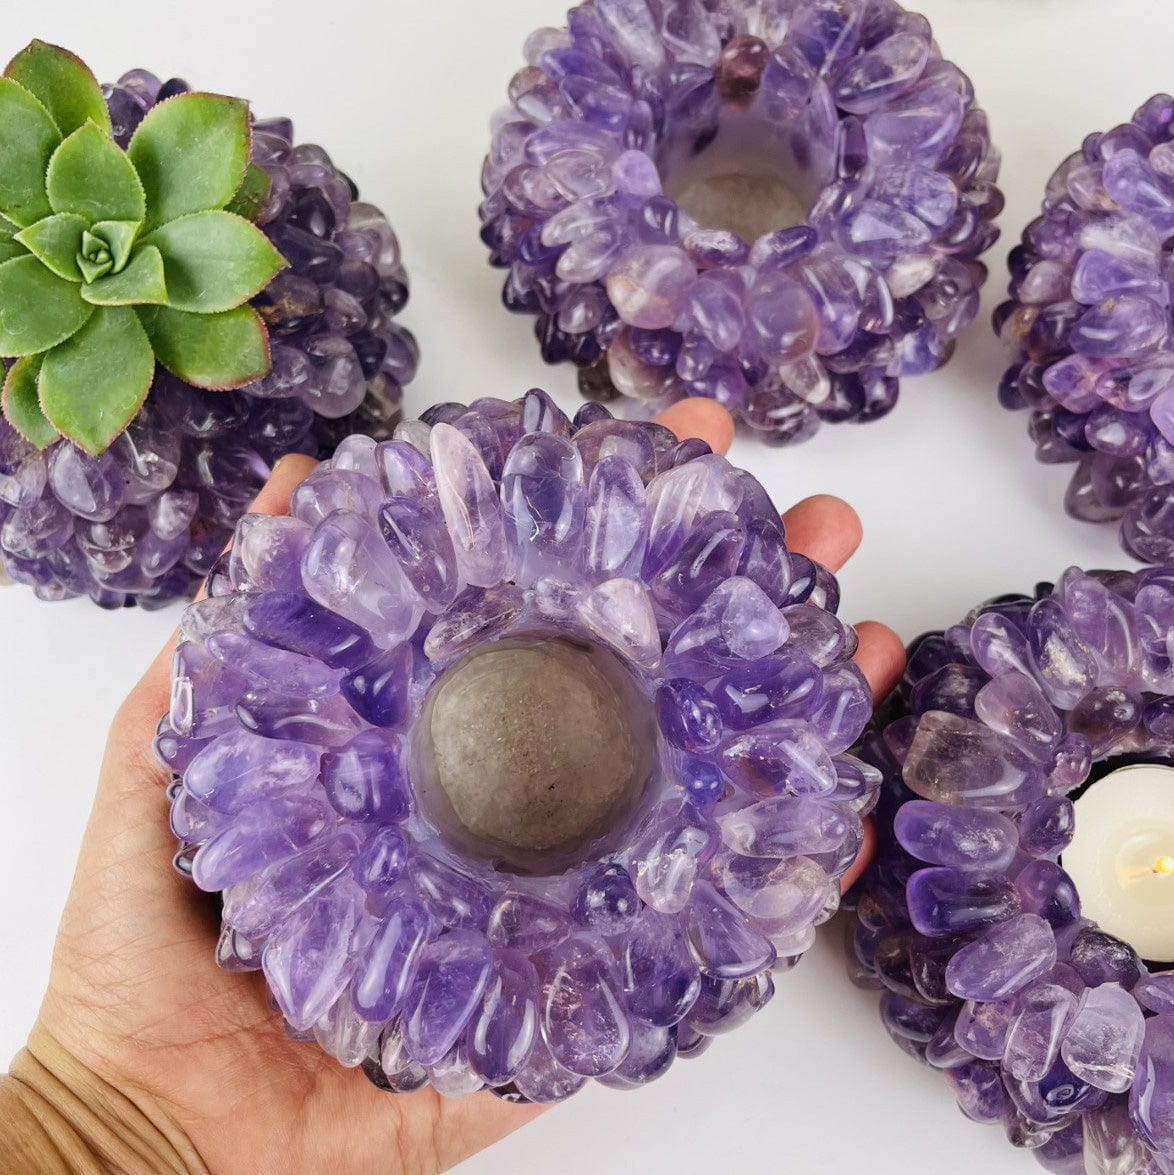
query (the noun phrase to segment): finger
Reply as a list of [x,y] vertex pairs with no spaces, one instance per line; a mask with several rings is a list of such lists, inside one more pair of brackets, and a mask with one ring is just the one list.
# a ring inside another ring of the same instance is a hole
[[735,429],[733,418],[727,409],[713,400],[702,397],[691,397],[676,402],[655,417],[653,421],[671,430],[680,440],[695,438],[705,441],[715,453],[726,455],[733,441]]
[[860,641],[854,659],[868,682],[872,691],[874,703],[882,702],[899,682],[905,667],[905,651],[901,640],[893,630],[882,624],[874,621],[864,621],[855,626]]
[[828,495],[816,495],[803,500],[782,515],[787,533],[787,545],[790,550],[799,552],[833,572],[839,571],[859,547],[862,537],[862,524],[855,510],[842,499]]
[[864,872],[874,857],[876,848],[876,835],[874,823],[871,819],[866,819],[863,823],[863,842],[856,859],[843,876],[841,880],[841,893],[846,893]]
[[[170,690],[171,664],[178,636],[177,629],[170,636],[128,698],[119,716],[119,726],[125,724],[144,725],[149,722],[152,733],[160,715],[168,709]],[[313,458],[300,454],[290,454],[276,461],[268,480],[251,505],[251,513],[282,514],[287,512],[294,491],[318,465]]]

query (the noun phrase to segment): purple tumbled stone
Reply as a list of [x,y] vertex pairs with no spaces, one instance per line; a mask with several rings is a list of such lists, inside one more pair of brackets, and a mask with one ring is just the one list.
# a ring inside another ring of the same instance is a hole
[[492,968],[492,952],[483,935],[471,930],[454,930],[425,946],[419,955],[412,999],[404,1006],[403,1017],[404,1044],[410,1056],[422,1065],[433,1064],[440,1060],[454,1044],[472,1015],[485,989]]
[[1023,914],[1018,917],[990,928],[979,939],[958,951],[950,961],[946,976],[949,989],[960,998],[987,1001],[999,1001],[1015,994],[1049,970],[1056,960],[1056,946],[1051,927],[1037,915]]

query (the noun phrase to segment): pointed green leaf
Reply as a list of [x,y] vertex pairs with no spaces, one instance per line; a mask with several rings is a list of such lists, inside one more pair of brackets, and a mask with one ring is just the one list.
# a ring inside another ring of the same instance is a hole
[[244,386],[270,373],[269,335],[253,307],[246,305],[220,314],[202,315],[160,307],[143,308],[138,312],[160,363],[175,375],[193,385],[211,390],[228,390]]
[[10,220],[21,226],[28,225],[52,213],[45,191],[45,175],[49,160],[61,140],[61,134],[45,107],[18,83],[8,78],[0,78],[0,126],[4,129],[0,139],[0,211]]
[[91,221],[141,221],[145,213],[145,199],[142,185],[128,156],[93,123],[87,123],[68,137],[53,154],[47,167],[46,186],[49,200],[54,212],[79,214]]
[[62,133],[67,135],[92,120],[107,134],[112,133],[109,113],[98,82],[90,70],[80,58],[67,50],[35,39],[9,63],[4,73],[31,93],[44,105]]
[[0,355],[17,357],[41,352],[62,343],[82,327],[92,315],[92,308],[81,299],[78,285],[65,280],[52,273],[33,256],[26,255],[0,265]]
[[25,255],[28,251],[14,239],[19,227],[0,215],[0,263]]
[[243,100],[191,92],[161,102],[146,115],[127,149],[147,194],[149,224],[159,225],[190,213],[224,208],[240,187],[247,167],[250,141],[249,107]]
[[150,388],[155,366],[151,345],[134,310],[127,307],[104,307],[96,311],[83,330],[45,355],[39,381],[40,401],[46,417],[63,434],[93,455],[100,455],[138,413]]
[[82,235],[88,226],[84,218],[74,213],[60,213],[45,218],[17,233],[15,239],[54,273],[68,281],[79,282],[83,279],[77,260],[81,247]]
[[271,187],[271,181],[268,174],[261,168],[250,162],[240,187],[225,210],[239,215],[252,222],[256,222],[268,198]]
[[178,218],[154,231],[143,242],[157,246],[163,257],[171,307],[205,314],[220,312],[241,305],[260,291],[286,266],[285,260],[258,228],[243,218],[224,211],[209,211]]
[[114,221],[97,221],[90,230],[94,235],[102,239],[109,249],[113,263],[112,273],[119,273],[130,260],[132,249],[141,228],[141,222],[133,221]]
[[123,270],[98,279],[80,289],[82,298],[93,305],[104,306],[148,304],[167,305],[168,295],[163,262],[159,250],[152,245],[144,245],[135,252],[130,262]]
[[3,386],[2,398],[3,412],[9,423],[38,449],[43,449],[58,439],[58,432],[46,418],[40,406],[38,395],[38,378],[42,364],[42,356],[36,355],[17,360],[9,370]]

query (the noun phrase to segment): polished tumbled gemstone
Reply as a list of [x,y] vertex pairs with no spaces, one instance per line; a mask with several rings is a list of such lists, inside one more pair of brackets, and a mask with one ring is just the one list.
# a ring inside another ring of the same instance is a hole
[[1064,987],[1055,984],[1039,983],[1023,993],[1019,1001],[1019,1009],[1011,1025],[1002,1060],[1011,1076],[1020,1081],[1039,1081],[1050,1071],[1059,1054],[1061,1044],[1076,1014],[1077,997]]
[[1138,1078],[1130,1088],[1129,1103],[1130,1115],[1142,1137],[1166,1159],[1174,1158],[1174,1016],[1158,1015],[1147,1020],[1137,1068]]
[[781,858],[834,851],[848,839],[851,823],[837,805],[826,801],[798,795],[784,795],[763,800],[722,817],[719,822],[724,843],[735,852],[747,857]]
[[1134,997],[1115,984],[1110,983],[1086,990],[1081,997],[1075,1018],[1063,1040],[1061,1052],[1065,1063],[1075,1075],[1095,1087],[1111,1093],[1123,1093],[1133,1084],[1144,1031],[1143,1015]]
[[700,973],[682,938],[680,924],[676,917],[645,910],[632,926],[625,937],[621,959],[623,986],[631,1014],[638,1019],[655,1025],[666,1026],[678,1023],[688,1014],[700,991]]
[[240,729],[224,733],[205,745],[184,771],[184,786],[189,794],[222,812],[234,812],[253,802],[304,787],[317,777],[321,752],[317,746],[285,740],[266,739]]
[[517,952],[504,951],[495,953],[492,971],[486,984],[479,1009],[475,1009],[466,1033],[468,1060],[474,1072],[491,1085],[500,1086],[514,1079],[530,1051],[538,1032],[538,1011],[539,981],[536,971],[526,956]]
[[1006,868],[1015,857],[1018,835],[1014,822],[996,812],[928,801],[910,801],[901,807],[894,822],[894,831],[902,846],[915,857],[930,864],[996,872]]
[[1043,794],[1045,779],[1040,766],[1014,742],[981,723],[943,712],[931,712],[922,719],[905,762],[905,780],[910,789],[927,799],[947,803],[970,803],[982,806],[1011,808],[1025,805]]
[[362,732],[344,746],[328,751],[322,759],[322,783],[328,799],[341,815],[359,821],[395,822],[401,819],[408,813],[409,805],[405,752],[399,741],[375,730]]
[[620,976],[613,955],[601,940],[583,936],[576,936],[542,954],[538,964],[542,986],[540,1009],[543,1036],[556,1060],[566,1069],[583,1076],[598,1076],[613,1070],[625,1056],[630,1043],[630,1026],[624,1006]]
[[982,929],[1015,917],[1021,906],[1019,895],[1011,883],[1003,879],[977,876],[953,868],[929,868],[915,873],[908,883],[909,913],[915,927],[926,935],[951,934]]
[[373,643],[365,631],[336,613],[302,596],[292,593],[275,592],[262,595],[246,604],[244,615],[244,627],[252,635],[263,642],[316,658],[333,667],[353,668],[369,660],[376,652]]
[[686,931],[689,949],[701,972],[713,978],[722,980],[739,979],[757,974],[773,963],[777,953],[770,942],[740,915],[738,909],[708,882],[698,881],[686,914]]
[[946,975],[948,987],[959,998],[985,1001],[999,1001],[1017,993],[1050,969],[1056,961],[1057,951],[1055,938],[1049,924],[1037,915],[1026,913],[989,928],[980,938],[958,951],[950,961]]
[[597,933],[611,936],[626,931],[639,914],[641,903],[628,873],[622,866],[613,864],[602,868],[583,882],[572,903],[572,913],[577,921]]
[[399,1008],[414,977],[421,951],[428,939],[430,925],[427,913],[419,902],[400,894],[385,919],[377,928],[357,966],[351,990],[351,997],[357,1013],[367,1020],[378,1023],[387,1021]]
[[262,956],[263,970],[284,1015],[293,1028],[303,1030],[309,1028],[326,1014],[350,981],[354,960],[350,952],[350,942],[359,912],[354,895],[340,886],[326,892],[292,916],[281,937],[269,943]]
[[422,1065],[437,1063],[456,1042],[475,1010],[484,992],[492,970],[492,952],[483,935],[472,930],[454,930],[427,945],[420,951],[411,1000],[405,1004],[401,1019],[404,1043],[409,1055]]

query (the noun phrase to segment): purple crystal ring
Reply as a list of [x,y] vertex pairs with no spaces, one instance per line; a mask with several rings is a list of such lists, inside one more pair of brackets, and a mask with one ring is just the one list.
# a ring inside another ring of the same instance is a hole
[[[394,319],[407,300],[408,287],[395,234],[379,209],[359,201],[356,188],[318,145],[293,143],[292,123],[282,118],[251,121],[250,193],[259,203],[249,213],[288,265],[250,301],[268,331],[268,376],[228,391],[204,391],[159,366],[138,413],[101,453],[92,453],[62,437],[40,448],[0,417],[0,571],[50,601],[84,594],[106,609],[136,604],[153,609],[192,593],[212,566],[277,458],[292,451],[325,457],[350,432],[388,437],[400,417],[401,388],[413,377],[418,359],[415,341]],[[186,83],[134,70],[103,90],[114,142],[125,149],[149,112],[188,90]]]
[[1174,568],[1160,567],[1138,573],[1069,571],[1031,596],[1005,596],[979,607],[963,623],[915,642],[903,684],[880,712],[859,753],[882,771],[885,780],[876,814],[880,852],[853,892],[855,979],[883,990],[883,1021],[899,1046],[942,1070],[964,1113],[976,1121],[1001,1124],[1013,1144],[1031,1149],[1054,1172],[1164,1172],[1174,1169],[1174,743]]
[[497,115],[483,175],[482,235],[494,265],[509,269],[502,296],[509,310],[535,315],[544,359],[577,363],[581,390],[591,399],[636,398],[647,412],[683,396],[710,396],[771,441],[806,440],[823,421],[872,420],[894,407],[901,376],[928,372],[946,361],[960,332],[975,316],[987,270],[977,259],[998,237],[992,221],[1003,207],[987,122],[966,75],[940,55],[927,21],[888,0],[797,0],[703,4],[696,0],[588,0],[568,13],[568,28],[538,30],[525,45],[526,66],[510,82],[510,105]]
[[1086,138],[1081,148],[1063,162],[1049,181],[1041,215],[1026,227],[1021,244],[1010,253],[1010,299],[995,311],[995,329],[1015,353],[1000,389],[1000,402],[1012,409],[1030,408],[1030,430],[1040,462],[1078,464],[1063,504],[1071,516],[1091,522],[1116,522],[1124,550],[1145,562],[1174,563],[1174,343],[1171,338],[1169,253],[1174,221],[1174,97],[1159,94],[1145,103],[1128,123]]
[[246,516],[205,600],[188,608],[175,661],[172,714],[160,725],[157,750],[174,775],[172,825],[183,846],[176,864],[224,902],[219,962],[229,969],[262,969],[287,1025],[391,1091],[431,1085],[450,1096],[489,1087],[502,1096],[550,1103],[571,1095],[593,1077],[619,1089],[642,1085],[744,1021],[773,995],[773,973],[792,966],[839,903],[839,880],[856,857],[880,775],[847,753],[870,717],[871,695],[852,659],[856,635],[833,615],[839,593],[829,572],[787,549],[778,513],[759,483],[696,440],[680,443],[659,424],[616,421],[601,405],[585,405],[572,423],[542,391],[518,400],[439,405],[383,443],[353,436],[295,492],[289,517]]

